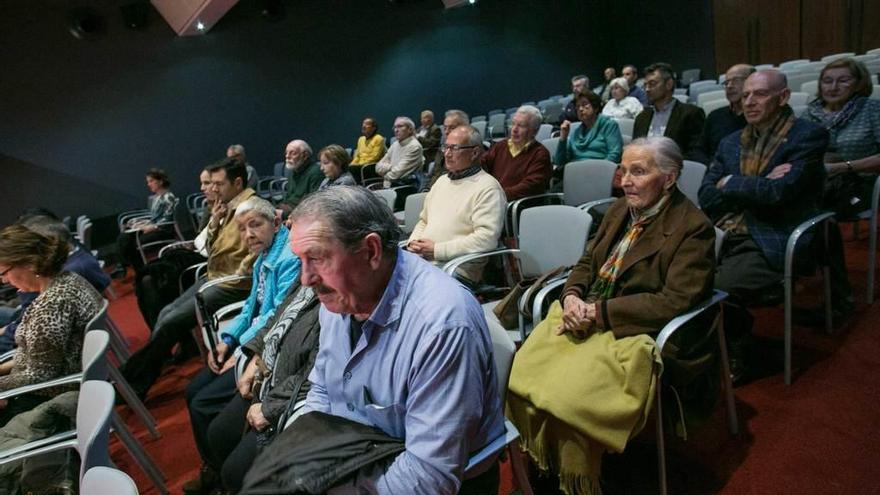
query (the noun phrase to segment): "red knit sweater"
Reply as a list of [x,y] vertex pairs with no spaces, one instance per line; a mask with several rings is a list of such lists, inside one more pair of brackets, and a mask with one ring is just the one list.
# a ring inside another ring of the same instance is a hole
[[494,143],[483,157],[482,162],[483,168],[499,181],[509,202],[527,196],[544,193],[548,190],[552,172],[551,158],[548,151],[541,143],[533,142],[515,158],[511,156],[508,147],[508,139]]

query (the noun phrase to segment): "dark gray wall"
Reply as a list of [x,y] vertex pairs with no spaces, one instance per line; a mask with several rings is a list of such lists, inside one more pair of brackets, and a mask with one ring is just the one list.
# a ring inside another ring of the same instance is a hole
[[[123,26],[117,1],[4,0],[0,5],[0,169],[11,172],[0,183],[0,225],[10,222],[21,208],[40,204],[70,215],[107,216],[124,209],[141,207],[145,200],[144,172],[155,165],[169,170],[179,195],[195,191],[197,171],[222,156],[228,143],[243,143],[252,164],[266,174],[293,137],[306,138],[315,148],[334,142],[351,147],[358,134],[362,115],[375,115],[385,136],[395,115],[417,116],[420,109],[431,108],[437,113],[454,106],[476,114],[567,91],[570,74],[587,71],[595,78],[604,67],[623,59],[623,51],[633,50],[638,64],[660,45],[621,41],[616,29],[624,23],[599,21],[598,12],[606,11],[613,20],[629,2],[540,0],[483,0],[473,7],[444,11],[440,0],[421,0],[392,4],[385,0],[302,0],[285,2],[287,16],[279,23],[262,19],[255,0],[242,0],[207,36],[179,38],[153,10],[147,29],[131,31]],[[67,31],[65,11],[73,5],[89,4],[106,16],[108,31],[103,38],[92,41],[76,40]],[[627,27],[626,39],[661,29],[647,21],[643,27]],[[674,0],[688,8],[706,8],[698,0]],[[708,57],[712,47],[685,45]]]

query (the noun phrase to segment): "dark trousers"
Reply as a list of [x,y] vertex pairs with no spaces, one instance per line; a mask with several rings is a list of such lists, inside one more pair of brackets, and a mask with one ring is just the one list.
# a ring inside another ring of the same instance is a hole
[[231,368],[225,372],[218,375],[208,368],[203,368],[186,388],[186,398],[195,442],[201,457],[214,467],[218,467],[212,458],[208,440],[208,428],[211,423],[237,393],[235,378],[235,370]]
[[212,462],[212,467],[218,468],[224,488],[236,494],[241,488],[243,479],[250,468],[257,454],[257,437],[255,431],[246,428],[247,423],[246,414],[251,405],[251,401],[244,398],[236,392],[234,396],[216,416],[208,428],[207,437],[210,447]]
[[724,318],[725,332],[732,354],[737,354],[744,343],[745,338],[751,333],[752,323],[752,315],[747,311],[746,306],[760,303],[761,299],[771,292],[778,293],[784,275],[771,266],[760,248],[749,235],[729,234],[725,239],[715,275],[715,288],[727,292],[730,297],[725,303]]
[[46,401],[53,398],[49,396],[31,394],[24,394],[10,398],[6,406],[0,410],[0,427],[4,426],[14,417],[21,413],[29,411]]
[[[197,323],[195,308],[195,295],[203,283],[199,281],[161,311],[153,333],[150,340],[145,347],[133,354],[123,368],[123,374],[138,394],[144,395],[160,376],[163,363],[169,357],[174,345],[190,337],[190,333]],[[207,311],[212,312],[228,304],[245,299],[248,295],[248,290],[215,286],[204,292],[204,300]]]

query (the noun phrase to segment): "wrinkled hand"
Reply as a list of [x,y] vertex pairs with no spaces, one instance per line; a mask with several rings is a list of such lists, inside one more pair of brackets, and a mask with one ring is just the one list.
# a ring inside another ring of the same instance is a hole
[[561,324],[556,331],[556,335],[562,335],[567,332],[571,333],[575,338],[583,339],[589,336],[590,332],[594,327],[596,315],[595,304],[590,304],[585,302],[575,295],[568,295],[563,302],[564,310]]
[[[227,354],[229,351],[229,347],[225,342],[221,342],[216,347],[212,355],[208,355],[208,366],[215,374],[219,374],[226,369],[228,369],[227,362]],[[235,360],[229,359],[228,361],[233,361]]]
[[258,367],[257,368],[256,358],[253,358],[248,364],[245,370],[239,379],[237,386],[241,396],[246,399],[252,399],[252,390],[254,381]]
[[565,119],[560,126],[560,142],[564,142],[567,138],[570,132],[571,122]]
[[777,166],[772,169],[770,173],[765,177],[772,180],[779,179],[783,177],[791,170],[792,166],[789,162],[785,164],[782,164]]
[[261,403],[256,403],[251,405],[247,412],[247,419],[252,428],[257,431],[261,431],[269,426],[269,422],[263,415],[261,407]]
[[427,260],[434,260],[434,252],[435,242],[429,239],[418,239],[411,241],[406,248],[411,252],[418,255]]

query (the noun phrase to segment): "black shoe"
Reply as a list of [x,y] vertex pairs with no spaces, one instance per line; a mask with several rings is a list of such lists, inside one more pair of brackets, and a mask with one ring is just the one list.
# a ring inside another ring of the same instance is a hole
[[196,478],[186,481],[182,486],[183,493],[187,495],[206,495],[213,494],[216,489],[219,488],[219,478],[218,473],[205,463],[202,463],[199,474]]

